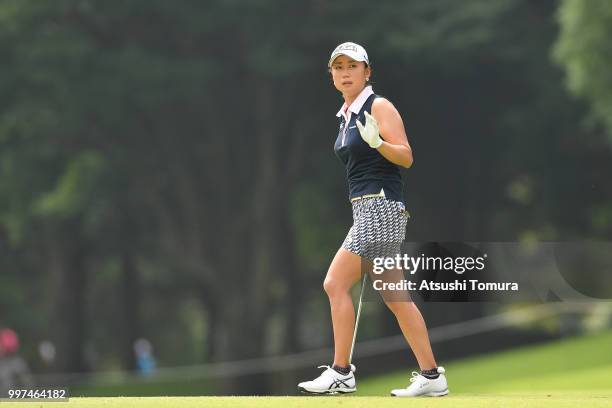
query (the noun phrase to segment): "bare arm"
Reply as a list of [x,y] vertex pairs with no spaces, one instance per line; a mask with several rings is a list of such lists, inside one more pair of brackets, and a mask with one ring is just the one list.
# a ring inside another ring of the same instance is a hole
[[393,163],[409,169],[413,163],[413,159],[412,150],[408,142],[403,122],[399,113],[390,101],[384,98],[376,98],[372,105],[372,115],[378,123],[381,136],[383,140],[382,144],[377,149],[386,159]]

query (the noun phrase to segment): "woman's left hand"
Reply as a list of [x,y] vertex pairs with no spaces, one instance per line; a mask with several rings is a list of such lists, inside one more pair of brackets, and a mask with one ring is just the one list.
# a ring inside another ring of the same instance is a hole
[[370,115],[366,110],[364,113],[365,114],[366,122],[365,127],[358,119],[356,122],[359,132],[362,138],[370,147],[375,148],[379,148],[383,141],[380,136],[379,126],[375,118]]

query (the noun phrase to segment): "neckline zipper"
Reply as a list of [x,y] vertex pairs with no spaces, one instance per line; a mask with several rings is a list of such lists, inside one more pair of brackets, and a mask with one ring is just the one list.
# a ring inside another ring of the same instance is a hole
[[350,122],[351,112],[349,112],[348,119],[345,115],[345,124],[342,131],[343,133],[342,138],[342,142],[341,146],[345,146],[347,130],[348,130]]

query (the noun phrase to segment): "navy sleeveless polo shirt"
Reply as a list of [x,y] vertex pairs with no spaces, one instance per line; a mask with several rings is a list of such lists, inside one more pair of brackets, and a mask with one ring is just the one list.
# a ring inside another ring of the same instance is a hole
[[346,176],[349,187],[349,199],[368,194],[377,194],[383,189],[387,199],[403,202],[402,195],[402,182],[399,167],[386,159],[375,149],[370,147],[362,138],[356,125],[358,119],[364,126],[366,122],[364,111],[371,113],[372,104],[377,95],[371,94],[363,105],[358,115],[351,114],[349,124],[345,123],[345,117],[340,115],[340,129],[334,147],[334,151],[337,156],[346,167]]

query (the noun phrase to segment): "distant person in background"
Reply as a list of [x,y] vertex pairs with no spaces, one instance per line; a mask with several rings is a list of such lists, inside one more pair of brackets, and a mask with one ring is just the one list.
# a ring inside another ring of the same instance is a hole
[[[404,206],[401,175],[399,166],[407,168],[413,164],[412,150],[408,142],[401,116],[391,102],[373,92],[370,80],[372,70],[367,53],[362,46],[350,42],[341,44],[332,52],[328,65],[334,86],[342,95],[344,103],[336,115],[340,120],[340,129],[333,149],[345,166],[354,223],[331,263],[324,282],[324,287],[330,302],[335,348],[334,362],[316,379],[298,384],[298,390],[318,394],[337,393],[348,393],[356,391],[355,366],[349,362],[355,325],[355,312],[349,290],[361,278],[363,262],[370,263],[376,258],[392,257],[399,253],[409,215]],[[443,368],[437,366],[431,347],[425,322],[416,304],[407,298],[397,301],[383,295],[386,304],[395,315],[400,327],[420,366],[420,372],[413,372],[409,387],[390,391],[392,396],[440,396],[448,394],[448,387]],[[401,276],[403,271],[396,269],[392,272]]]
[[56,356],[56,350],[55,346],[53,342],[49,340],[44,340],[39,343],[38,349],[39,355],[43,363],[48,367],[52,366],[54,364]]
[[11,328],[0,329],[0,397],[6,397],[9,389],[30,388],[33,386],[33,380],[25,360],[18,354],[19,348],[19,340],[17,334]]
[[135,354],[137,370],[140,375],[145,377],[154,374],[156,367],[156,362],[155,358],[153,354],[153,347],[150,341],[144,338],[140,338],[135,341],[133,346]]

